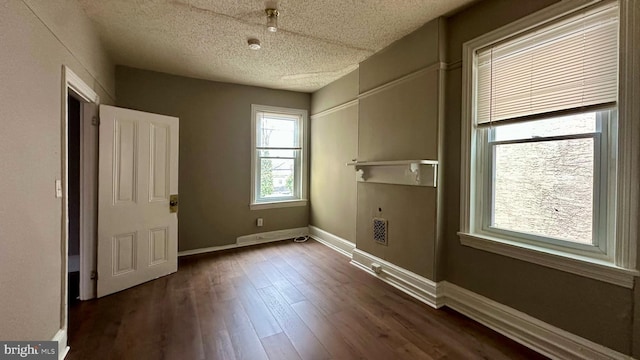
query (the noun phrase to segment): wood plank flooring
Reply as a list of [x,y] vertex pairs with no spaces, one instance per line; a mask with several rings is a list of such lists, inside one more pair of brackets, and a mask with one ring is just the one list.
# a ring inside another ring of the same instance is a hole
[[202,359],[441,359],[544,359],[540,355],[451,310],[430,308],[349,264],[347,258],[310,239],[306,244],[286,241],[210,254],[180,258],[177,273],[104,298],[75,304],[70,308],[69,339],[71,350],[66,359],[177,359],[181,360]]

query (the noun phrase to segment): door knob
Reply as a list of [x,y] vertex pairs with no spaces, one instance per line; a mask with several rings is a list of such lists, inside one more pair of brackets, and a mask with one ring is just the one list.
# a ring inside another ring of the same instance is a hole
[[170,213],[176,213],[178,210],[178,195],[176,194],[172,194],[174,195],[170,195],[170,199],[169,203],[170,209]]

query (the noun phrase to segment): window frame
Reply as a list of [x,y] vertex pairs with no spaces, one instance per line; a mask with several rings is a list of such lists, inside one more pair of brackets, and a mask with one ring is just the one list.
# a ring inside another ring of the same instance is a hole
[[[492,137],[494,128],[484,127],[476,130],[481,140],[477,142],[476,156],[480,157],[478,166],[479,178],[476,182],[476,194],[480,194],[476,200],[476,212],[482,214],[482,221],[474,229],[476,233],[549,248],[608,261],[612,261],[612,250],[610,238],[611,234],[607,208],[611,207],[607,200],[611,195],[615,195],[615,189],[608,186],[610,180],[615,180],[616,173],[615,167],[608,164],[611,152],[614,151],[615,133],[611,128],[615,128],[615,109],[596,111],[587,111],[596,113],[596,130],[592,132],[587,132],[564,135],[548,136],[536,138],[495,141]],[[592,233],[595,244],[591,245],[522,232],[514,229],[507,229],[495,227],[490,224],[494,215],[492,202],[495,169],[493,161],[495,157],[495,145],[533,143],[547,141],[560,141],[574,139],[594,139],[594,165]],[[548,119],[543,117],[537,121]]]
[[560,2],[505,26],[464,43],[463,48],[462,80],[461,193],[461,220],[459,236],[462,245],[507,256],[626,287],[633,287],[634,277],[639,274],[636,268],[638,224],[638,198],[640,194],[637,188],[630,186],[639,175],[638,155],[631,151],[639,151],[640,126],[632,120],[640,115],[640,109],[633,104],[633,90],[638,90],[637,77],[640,72],[636,67],[640,62],[640,51],[636,48],[640,43],[640,36],[633,32],[633,21],[640,20],[640,11],[626,0],[619,0],[619,84],[617,109],[608,121],[608,130],[611,135],[617,135],[617,143],[605,144],[614,150],[607,158],[612,160],[604,164],[609,172],[617,170],[615,180],[606,184],[606,195],[615,190],[615,196],[600,196],[600,202],[605,201],[607,208],[606,214],[602,214],[608,223],[607,236],[609,240],[603,249],[606,255],[598,256],[591,251],[578,251],[539,242],[526,242],[492,232],[477,231],[483,227],[482,204],[477,204],[478,192],[484,190],[478,188],[479,170],[483,165],[477,155],[481,134],[476,130],[474,105],[475,101],[475,54],[477,50],[518,35],[595,4],[611,2],[607,1],[582,1]]
[[[251,193],[250,210],[256,210],[287,207],[306,206],[308,202],[307,197],[307,172],[308,114],[308,110],[300,109],[251,104]],[[260,150],[257,145],[257,128],[259,123],[258,116],[259,113],[268,113],[287,116],[297,117],[298,137],[299,147],[298,156],[292,157],[294,161],[294,195],[289,197],[264,198],[259,197],[261,177],[261,168],[263,156],[259,155]]]

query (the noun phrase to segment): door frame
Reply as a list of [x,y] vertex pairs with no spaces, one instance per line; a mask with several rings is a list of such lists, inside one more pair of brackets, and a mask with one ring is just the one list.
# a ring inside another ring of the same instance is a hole
[[[68,180],[69,172],[68,155],[68,132],[69,128],[68,113],[68,96],[72,93],[79,98],[81,105],[81,125],[85,121],[83,108],[85,103],[91,103],[98,107],[100,99],[96,92],[68,67],[63,64],[62,69],[61,113],[62,135],[61,151],[62,179],[62,224],[61,257],[61,320],[60,329],[53,339],[59,341],[59,355],[64,355],[68,351],[67,340],[68,318],[68,245],[69,241]],[[90,276],[85,276],[92,271],[94,257],[84,253],[85,247],[81,238],[80,247],[81,270],[80,293],[81,299],[86,299],[86,292],[90,287]],[[80,217],[80,234],[84,231],[82,211]],[[83,133],[81,130],[81,153],[83,150],[82,143]],[[86,195],[82,193],[82,185],[81,184],[81,200]],[[81,161],[80,173],[83,173]]]

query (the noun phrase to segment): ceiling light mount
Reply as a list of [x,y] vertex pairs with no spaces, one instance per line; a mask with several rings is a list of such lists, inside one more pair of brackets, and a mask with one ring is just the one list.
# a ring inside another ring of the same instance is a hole
[[265,12],[267,16],[267,30],[271,32],[276,32],[278,29],[277,24],[277,20],[279,15],[279,11],[277,9],[273,8],[266,8]]
[[248,42],[249,49],[254,50],[259,50],[261,49],[261,45],[260,40],[253,38],[249,39],[248,38],[247,44]]

